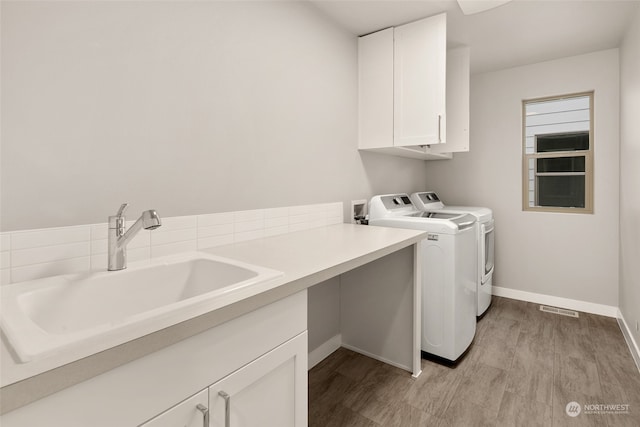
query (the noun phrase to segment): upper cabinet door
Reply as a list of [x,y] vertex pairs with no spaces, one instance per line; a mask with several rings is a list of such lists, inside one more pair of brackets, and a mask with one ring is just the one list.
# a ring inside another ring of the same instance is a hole
[[447,51],[447,79],[446,84],[447,88],[446,92],[447,130],[447,137],[446,144],[433,145],[425,150],[430,154],[464,152],[469,151],[470,97],[469,99],[470,87],[470,51],[468,47],[458,47]]
[[394,28],[394,146],[409,146],[432,145],[446,142],[446,14],[442,14]]
[[358,39],[359,89],[359,148],[370,149],[388,147],[393,146],[393,86],[394,28],[388,28]]

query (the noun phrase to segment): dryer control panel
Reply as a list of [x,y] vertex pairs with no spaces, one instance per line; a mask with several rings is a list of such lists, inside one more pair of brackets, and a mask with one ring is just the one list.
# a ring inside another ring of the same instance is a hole
[[415,193],[411,194],[411,199],[414,204],[417,208],[422,210],[439,209],[443,208],[444,204],[440,200],[436,193],[431,191]]
[[422,193],[418,193],[418,195],[423,201],[427,202],[434,201],[438,201],[440,200],[436,193],[434,192],[426,192]]

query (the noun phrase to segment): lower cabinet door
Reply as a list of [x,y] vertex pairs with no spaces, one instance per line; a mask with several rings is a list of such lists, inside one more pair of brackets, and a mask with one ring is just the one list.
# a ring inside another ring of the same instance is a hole
[[209,389],[211,427],[302,427],[307,425],[307,332],[304,332],[229,375],[213,385]]
[[143,424],[139,427],[209,427],[208,400],[208,390],[206,389],[193,396],[162,413]]

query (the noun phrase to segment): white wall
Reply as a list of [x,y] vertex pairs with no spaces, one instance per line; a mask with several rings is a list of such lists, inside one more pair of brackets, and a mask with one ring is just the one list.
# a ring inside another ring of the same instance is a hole
[[640,114],[640,7],[636,15],[621,47],[620,57],[621,61],[621,142],[620,165],[620,287],[619,291],[620,309],[624,318],[632,332],[636,343],[640,343],[640,332],[635,328],[640,319],[640,189],[640,129],[638,121]]
[[308,298],[308,324],[310,327],[308,333],[308,348],[310,352],[317,349],[320,346],[341,333],[340,324],[340,277],[333,278],[309,288],[307,292]]
[[[453,160],[429,163],[424,189],[436,190],[446,204],[484,205],[493,209],[496,222],[496,269],[494,279],[495,286],[613,306],[618,306],[618,252],[619,148],[619,78],[618,49],[595,52],[595,53],[471,76],[471,95],[470,152],[455,155]],[[594,158],[594,214],[559,214],[522,211],[522,100],[540,97],[580,92],[595,90]]]
[[417,190],[425,179],[424,162],[357,152],[357,38],[334,25],[307,2],[1,2],[2,62],[1,231],[105,222],[124,201],[130,202],[130,218],[149,208],[155,208],[162,217],[339,201],[367,198],[376,193]]

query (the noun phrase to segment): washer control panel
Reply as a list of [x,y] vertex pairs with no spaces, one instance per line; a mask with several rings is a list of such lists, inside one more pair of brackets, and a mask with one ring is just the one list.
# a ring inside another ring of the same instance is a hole
[[406,194],[398,194],[396,195],[392,195],[382,196],[381,200],[385,208],[389,210],[404,209],[408,208],[415,209],[415,207],[411,201],[410,197]]
[[392,202],[397,206],[411,205],[411,202],[408,196],[404,195],[399,196],[393,197]]

